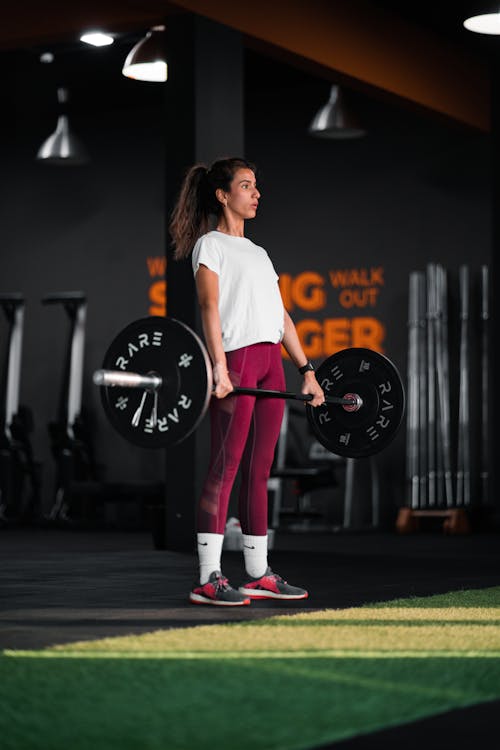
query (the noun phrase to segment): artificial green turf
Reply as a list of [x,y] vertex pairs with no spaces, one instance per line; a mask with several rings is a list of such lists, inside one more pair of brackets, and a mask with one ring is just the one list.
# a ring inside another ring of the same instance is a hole
[[112,750],[200,750],[216,747],[220,750],[299,750],[478,702],[500,698],[500,588],[458,592],[439,597],[415,598],[355,609],[312,612],[241,624],[192,628],[71,645],[35,652],[5,652],[0,661],[0,737],[3,750],[107,749]]

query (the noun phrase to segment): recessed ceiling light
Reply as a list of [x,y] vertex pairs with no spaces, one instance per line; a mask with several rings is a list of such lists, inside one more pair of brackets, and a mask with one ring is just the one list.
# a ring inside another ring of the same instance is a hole
[[95,32],[88,32],[84,34],[80,37],[80,41],[81,41],[90,45],[99,47],[102,46],[106,46],[111,44],[115,41],[112,36],[97,31]]
[[474,16],[469,18],[464,21],[464,27],[470,31],[483,34],[500,35],[500,13],[491,13]]

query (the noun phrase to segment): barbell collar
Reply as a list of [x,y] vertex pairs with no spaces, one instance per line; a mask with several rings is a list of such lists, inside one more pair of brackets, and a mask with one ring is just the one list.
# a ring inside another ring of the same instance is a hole
[[155,373],[142,374],[134,372],[100,369],[94,372],[93,379],[94,384],[103,387],[116,387],[140,389],[151,392],[159,391],[163,383],[162,377]]

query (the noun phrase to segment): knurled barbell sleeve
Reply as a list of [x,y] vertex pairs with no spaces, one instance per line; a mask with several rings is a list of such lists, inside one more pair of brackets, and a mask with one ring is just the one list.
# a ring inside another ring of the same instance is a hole
[[459,270],[460,290],[460,317],[459,394],[458,429],[457,454],[456,497],[457,505],[469,505],[470,501],[470,435],[469,412],[469,350],[468,346],[469,332],[469,296],[470,292],[469,271],[468,266],[461,266]]
[[482,407],[481,420],[481,458],[480,467],[481,489],[481,502],[486,505],[489,501],[489,461],[490,457],[489,422],[489,351],[489,289],[488,266],[481,266],[481,403]]
[[408,319],[408,407],[407,430],[407,477],[409,496],[409,504],[411,508],[417,509],[419,504],[418,457],[418,365],[417,351],[418,331],[418,296],[419,276],[418,272],[411,272],[409,282]]
[[425,506],[431,508],[436,505],[437,488],[436,467],[436,372],[435,365],[436,359],[435,338],[436,299],[435,276],[435,264],[429,263],[426,269],[427,293],[427,368],[428,372],[427,385],[427,472],[428,476],[427,485],[428,491]]
[[419,320],[417,350],[418,384],[418,430],[419,448],[418,452],[419,462],[419,507],[425,502],[428,494],[427,484],[428,480],[427,459],[428,433],[427,406],[427,384],[428,380],[427,359],[427,328],[426,321],[427,293],[424,273],[420,273],[419,282],[419,293],[418,310]]
[[436,347],[439,411],[441,435],[444,500],[447,507],[452,507],[454,503],[453,483],[451,463],[450,387],[449,378],[448,314],[447,309],[448,305],[447,276],[445,269],[441,265],[437,265],[437,293],[438,309]]

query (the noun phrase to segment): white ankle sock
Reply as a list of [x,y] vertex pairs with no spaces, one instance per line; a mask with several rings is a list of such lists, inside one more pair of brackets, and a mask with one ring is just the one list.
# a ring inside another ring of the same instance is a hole
[[221,556],[224,534],[206,533],[197,533],[197,547],[199,560],[200,580],[200,584],[203,585],[207,582],[211,573],[217,570],[221,571]]
[[254,579],[263,576],[268,566],[267,555],[268,540],[267,535],[261,536],[247,535],[243,533],[243,547],[245,566],[247,574]]

